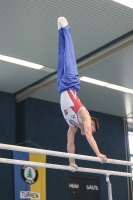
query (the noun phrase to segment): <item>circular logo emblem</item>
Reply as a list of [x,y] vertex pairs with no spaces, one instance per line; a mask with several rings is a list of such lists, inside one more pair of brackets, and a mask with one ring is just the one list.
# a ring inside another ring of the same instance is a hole
[[24,181],[28,184],[33,184],[37,181],[38,177],[38,172],[36,168],[37,167],[27,166],[23,166],[21,170],[21,174]]

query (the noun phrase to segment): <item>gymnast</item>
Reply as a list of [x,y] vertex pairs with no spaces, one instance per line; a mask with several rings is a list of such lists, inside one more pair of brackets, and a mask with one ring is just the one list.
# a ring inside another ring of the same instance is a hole
[[[106,155],[101,154],[99,150],[96,142],[93,136],[93,133],[97,132],[99,129],[99,125],[97,119],[93,117],[91,117],[88,111],[82,103],[78,97],[78,92],[80,88],[80,80],[79,80],[77,67],[73,43],[70,31],[71,31],[71,29],[65,17],[59,17],[58,20],[58,53],[57,76],[57,81],[58,91],[60,94],[60,104],[63,115],[65,119],[69,126],[68,132],[67,135],[68,142],[67,143],[67,149],[68,153],[75,153],[75,147],[74,143],[75,137],[75,133],[77,132],[78,128],[81,130],[81,134],[85,136],[88,142],[92,148],[96,155],[98,157],[101,159],[101,163],[106,163],[107,159]],[[75,162],[75,159],[71,158],[69,160],[70,166],[74,167],[74,171],[75,171],[79,168],[78,167]]]

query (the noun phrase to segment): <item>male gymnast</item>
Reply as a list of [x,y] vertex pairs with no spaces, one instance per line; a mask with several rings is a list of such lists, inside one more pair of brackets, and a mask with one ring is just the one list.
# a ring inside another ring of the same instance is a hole
[[[86,136],[86,138],[96,155],[96,156],[100,158],[102,163],[106,162],[108,160],[107,159],[106,155],[101,154],[99,150],[96,142],[93,136],[93,133],[97,132],[99,129],[99,125],[97,119],[93,117],[91,117],[88,111],[79,99],[78,96],[78,92],[80,88],[80,80],[79,80],[77,67],[73,43],[70,31],[71,29],[65,17],[59,17],[58,20],[58,53],[57,76],[57,81],[58,91],[60,94],[60,104],[63,115],[65,119],[69,126],[68,132],[67,135],[68,142],[67,143],[67,149],[68,153],[75,153],[75,147],[74,143],[75,137],[75,133],[77,132],[78,128],[81,130],[81,134]],[[76,169],[73,171],[76,171],[78,167],[75,162],[75,159],[71,158],[69,160],[70,166],[72,166]]]

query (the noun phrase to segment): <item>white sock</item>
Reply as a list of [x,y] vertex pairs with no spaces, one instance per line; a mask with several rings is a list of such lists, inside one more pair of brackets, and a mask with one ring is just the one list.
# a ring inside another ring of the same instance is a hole
[[58,20],[58,30],[62,27],[63,28],[67,26],[68,24],[68,23],[65,17],[59,17]]
[[60,25],[59,17],[57,22],[58,30],[61,28],[61,23]]

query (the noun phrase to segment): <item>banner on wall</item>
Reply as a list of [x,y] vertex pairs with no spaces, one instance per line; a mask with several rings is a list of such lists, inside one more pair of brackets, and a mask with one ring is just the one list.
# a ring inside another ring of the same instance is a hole
[[[14,182],[15,196],[15,200],[34,200],[32,199],[41,200],[46,200],[46,170],[47,169],[38,167],[30,166],[18,165],[14,165]],[[38,162],[46,163],[46,155],[36,154],[21,152],[19,152],[13,151],[13,158],[19,160],[31,161]]]

